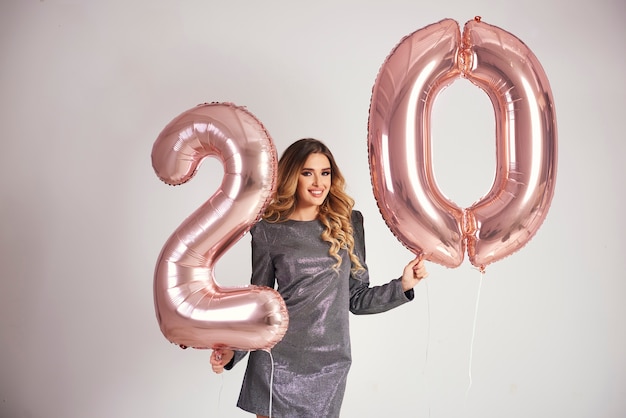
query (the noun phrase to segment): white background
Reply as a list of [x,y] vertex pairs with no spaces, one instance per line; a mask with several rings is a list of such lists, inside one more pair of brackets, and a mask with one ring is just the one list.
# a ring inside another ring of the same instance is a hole
[[[0,1],[0,174],[2,179],[0,211],[0,417],[9,418],[249,417],[235,407],[244,366],[218,377],[210,371],[208,350],[182,350],[166,341],[157,326],[152,297],[152,273],[160,249],[179,223],[214,192],[222,178],[218,160],[208,160],[189,184],[169,188],[154,175],[150,158],[152,143],[172,118],[202,102],[226,101],[245,106],[266,125],[280,153],[293,140],[310,135],[324,140],[333,150],[365,219],[368,261],[374,285],[396,278],[411,255],[386,227],[371,191],[367,154],[367,120],[371,90],[381,64],[404,35],[447,17],[463,23],[477,16],[522,38],[540,60],[553,87],[559,132],[559,160],[556,192],[548,216],[535,237],[520,251],[487,267],[479,295],[480,274],[466,261],[456,270],[429,263],[430,277],[416,289],[415,301],[383,315],[352,318],[353,362],[343,409],[343,417],[547,417],[589,418],[626,416],[626,312],[624,182],[626,173],[624,135],[626,8],[622,0],[570,1],[319,1],[5,0]],[[465,80],[458,80],[438,96],[433,117],[434,164],[438,183],[445,194],[461,206],[469,206],[491,187],[495,156],[494,115],[486,94]],[[250,275],[248,234],[217,263],[217,280],[224,285],[245,285]]]

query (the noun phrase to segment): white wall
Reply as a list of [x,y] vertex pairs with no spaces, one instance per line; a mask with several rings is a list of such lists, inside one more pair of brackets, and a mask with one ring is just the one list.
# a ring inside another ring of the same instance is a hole
[[[449,16],[462,24],[476,15],[518,36],[533,50],[546,70],[554,93],[559,129],[559,161],[556,193],[546,221],[530,243],[514,255],[490,265],[483,280],[474,328],[480,274],[466,261],[457,270],[429,264],[430,278],[418,287],[414,302],[381,316],[352,317],[354,360],[343,410],[345,417],[626,417],[626,325],[623,197],[626,172],[624,134],[626,8],[622,0],[505,2],[497,1],[273,1],[109,0],[1,0],[0,5],[1,246],[0,253],[0,417],[13,418],[247,417],[235,407],[243,366],[220,377],[211,373],[206,350],[182,350],[168,343],[158,329],[152,298],[152,273],[158,254],[168,235],[218,186],[222,171],[217,162],[208,161],[190,183],[172,189],[159,181],[152,170],[149,153],[158,133],[175,116],[201,102],[228,101],[245,106],[265,124],[280,151],[298,137],[315,136],[328,142],[347,175],[351,192],[365,216],[368,260],[375,285],[397,276],[411,255],[390,233],[378,211],[369,180],[366,140],[370,93],[379,67],[402,36]],[[436,103],[433,130],[437,179],[445,194],[465,207],[485,193],[490,185],[494,158],[493,111],[484,92],[462,79],[444,91]],[[217,265],[218,280],[224,285],[246,285],[249,274],[249,236],[245,236]]]

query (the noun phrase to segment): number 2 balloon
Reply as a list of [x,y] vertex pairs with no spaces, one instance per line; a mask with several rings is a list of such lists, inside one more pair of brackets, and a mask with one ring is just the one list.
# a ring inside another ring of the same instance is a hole
[[199,164],[205,157],[214,156],[223,163],[224,177],[218,190],[177,228],[165,244],[157,262],[154,280],[154,295],[156,311],[161,330],[167,339],[181,346],[199,348],[227,348],[244,350],[269,349],[282,339],[288,325],[288,315],[284,301],[276,290],[262,286],[222,287],[217,284],[214,275],[214,266],[219,257],[242,237],[261,216],[275,189],[275,176],[277,160],[275,146],[262,124],[248,110],[226,103],[203,104],[184,112],[167,125],[154,143],[152,154],[152,164],[159,178],[168,184],[177,185],[188,181],[195,173]]

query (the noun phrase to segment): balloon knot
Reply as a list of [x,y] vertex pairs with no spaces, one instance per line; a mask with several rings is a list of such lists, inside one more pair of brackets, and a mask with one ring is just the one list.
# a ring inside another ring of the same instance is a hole
[[464,38],[460,46],[458,54],[458,67],[462,77],[467,77],[467,74],[471,71],[473,64],[474,57],[472,49],[468,42]]

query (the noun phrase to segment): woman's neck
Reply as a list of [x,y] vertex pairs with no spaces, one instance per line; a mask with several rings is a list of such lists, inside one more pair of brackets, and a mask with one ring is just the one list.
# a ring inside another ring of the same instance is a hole
[[303,221],[309,221],[317,219],[319,211],[319,207],[312,207],[308,208],[296,208],[292,214],[289,217],[290,220]]

